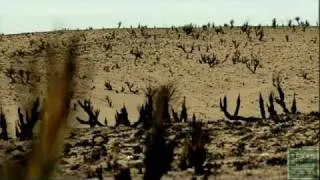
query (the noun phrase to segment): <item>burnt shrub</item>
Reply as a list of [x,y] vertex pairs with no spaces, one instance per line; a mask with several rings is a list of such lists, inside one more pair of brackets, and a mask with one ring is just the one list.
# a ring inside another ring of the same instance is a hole
[[33,129],[36,123],[40,118],[40,107],[39,109],[40,103],[39,98],[37,98],[33,104],[31,110],[31,116],[29,116],[29,111],[27,110],[25,111],[25,115],[24,115],[19,106],[18,111],[18,115],[19,119],[16,124],[16,137],[20,140],[24,140],[31,139],[33,136]]

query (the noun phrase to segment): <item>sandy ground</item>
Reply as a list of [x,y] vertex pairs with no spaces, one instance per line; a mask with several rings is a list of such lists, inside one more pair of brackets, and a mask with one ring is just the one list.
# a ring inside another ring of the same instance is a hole
[[[287,28],[264,28],[265,36],[261,42],[251,33],[252,41],[247,41],[247,36],[238,29],[225,29],[226,34],[218,35],[212,30],[204,31],[199,27],[200,38],[196,39],[186,35],[180,28],[180,33],[170,29],[147,29],[146,32],[152,37],[146,38],[142,36],[139,29],[135,29],[137,38],[132,36],[129,29],[99,30],[81,32],[78,72],[76,76],[75,93],[74,100],[91,98],[95,108],[100,109],[100,117],[102,121],[107,117],[109,124],[113,124],[115,111],[119,109],[125,104],[128,109],[130,121],[136,121],[138,116],[137,106],[141,105],[144,100],[143,92],[146,86],[173,81],[176,85],[178,90],[176,102],[171,105],[180,108],[183,95],[187,97],[187,105],[191,112],[195,112],[197,116],[205,120],[212,120],[222,118],[223,114],[219,108],[219,98],[227,95],[230,102],[230,109],[233,109],[238,93],[242,97],[240,115],[259,115],[258,101],[259,91],[266,98],[275,89],[272,85],[272,73],[281,71],[284,78],[282,85],[287,97],[286,101],[290,104],[295,92],[299,111],[308,112],[319,109],[319,68],[318,64],[319,54],[319,40],[317,28],[307,28],[305,33],[300,28],[295,32]],[[0,84],[1,104],[4,110],[8,114],[11,125],[17,118],[17,106],[22,106],[33,99],[34,86],[26,85],[19,83],[9,85],[10,79],[4,75],[5,69],[11,67],[17,71],[21,69],[26,70],[33,65],[34,69],[31,82],[36,86],[44,86],[46,68],[45,52],[35,53],[35,49],[39,47],[41,40],[45,42],[55,42],[59,44],[65,44],[69,35],[77,32],[58,32],[54,33],[36,33],[21,35],[1,36],[0,45],[1,54],[0,59]],[[256,74],[252,74],[244,64],[233,64],[231,58],[235,50],[232,40],[240,44],[238,48],[243,56],[250,57],[251,53],[260,59],[261,66],[257,69]],[[209,53],[214,52],[222,62],[229,53],[228,61],[213,68],[198,62],[202,54],[206,54],[207,45],[209,45]],[[137,47],[143,51],[143,58],[135,61],[135,57],[128,52]],[[176,44],[186,45],[187,50],[191,50],[191,45],[195,44],[195,51],[187,55]],[[130,93],[125,81],[133,84],[133,90],[139,90],[138,94]],[[110,81],[114,91],[105,90],[104,81]],[[113,107],[109,108],[105,96],[109,96],[112,101]],[[13,55],[18,49],[25,52],[24,56]],[[106,50],[103,45],[110,45],[113,50]],[[108,39],[112,34],[115,30],[115,39]],[[115,93],[116,89],[120,92],[123,86],[125,92]],[[285,39],[285,35],[289,35],[289,43]],[[82,110],[78,108],[76,112],[80,114]],[[307,74],[306,78],[301,77],[303,73]],[[44,87],[39,91],[43,95]],[[220,44],[221,39],[226,41]],[[40,76],[40,82],[37,81]]]
[[[7,117],[12,135],[15,122],[18,118],[17,107],[26,107],[36,98],[35,93],[43,97],[47,83],[45,78],[47,61],[45,51],[38,50],[41,45],[49,43],[58,46],[64,47],[69,37],[77,33],[80,39],[74,88],[73,104],[78,100],[91,99],[95,109],[100,109],[99,121],[103,122],[106,118],[109,125],[113,125],[115,112],[125,105],[128,110],[130,122],[135,122],[138,118],[137,107],[144,102],[144,91],[149,85],[154,86],[172,81],[176,85],[177,91],[175,99],[171,104],[176,110],[180,110],[183,95],[186,98],[189,114],[195,113],[199,119],[213,122],[225,118],[219,107],[219,97],[228,96],[229,110],[233,113],[237,96],[241,95],[241,104],[240,115],[249,116],[259,116],[259,107],[258,100],[260,91],[266,99],[271,91],[277,92],[272,83],[272,75],[277,72],[281,72],[283,78],[282,86],[286,95],[286,103],[291,105],[293,94],[295,93],[299,112],[307,113],[314,111],[319,111],[319,38],[318,29],[313,27],[307,28],[304,33],[300,27],[294,33],[292,29],[280,27],[276,29],[264,28],[265,37],[260,42],[252,31],[251,35],[252,39],[249,41],[246,34],[241,32],[239,28],[230,29],[224,27],[225,34],[217,34],[211,29],[205,31],[200,28],[195,30],[199,35],[198,39],[184,33],[180,28],[178,33],[173,29],[147,29],[143,32],[139,29],[134,29],[136,35],[133,35],[131,29],[114,29],[79,31],[59,31],[52,33],[34,33],[15,35],[0,36],[0,105]],[[260,59],[260,64],[255,74],[251,73],[243,63],[233,64],[231,58],[236,50],[233,41],[239,43],[238,49],[243,57],[251,58],[251,54]],[[6,69],[12,67],[15,71],[24,70],[31,70],[30,84],[23,84],[16,73],[16,83],[10,83],[10,79],[5,75]],[[201,54],[212,54],[213,52],[221,62],[228,56],[224,63],[211,68],[206,64],[200,64]],[[76,116],[86,119],[86,115],[78,105],[74,110],[72,104],[72,110],[69,120],[70,127],[79,127]],[[137,48],[143,52],[142,58],[136,60],[130,51]],[[194,43],[195,50],[188,54],[176,46],[185,45],[188,52]],[[106,90],[104,85],[107,80],[112,86],[114,90]],[[139,90],[135,94],[131,92],[125,82],[133,83],[132,91]],[[110,97],[113,107],[109,107],[106,96]],[[285,35],[289,36],[289,42],[286,41]]]

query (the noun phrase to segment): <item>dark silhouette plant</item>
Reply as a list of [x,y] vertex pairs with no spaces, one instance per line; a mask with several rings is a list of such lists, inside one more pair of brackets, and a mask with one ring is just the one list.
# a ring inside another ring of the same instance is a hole
[[31,109],[31,116],[29,116],[29,111],[27,110],[25,111],[25,115],[21,112],[21,108],[19,106],[18,111],[18,115],[19,119],[16,124],[15,131],[16,129],[16,137],[20,140],[27,140],[33,138],[33,129],[37,121],[40,120],[40,111],[39,107],[40,105],[40,101],[38,97],[34,102]]
[[139,124],[143,124],[142,125],[144,129],[149,129],[152,125],[153,107],[153,99],[156,92],[156,89],[154,89],[150,87],[148,87],[145,92],[146,101],[139,109],[139,118],[137,122],[132,125],[135,127],[139,125]]
[[83,120],[78,117],[76,117],[79,123],[89,125],[91,129],[92,128],[96,126],[96,125],[102,127],[100,126],[105,126],[99,122],[98,118],[100,111],[101,110],[93,110],[93,106],[90,99],[87,100],[85,100],[82,102],[79,100],[77,101],[81,108],[88,114],[89,118],[87,121]]
[[188,116],[186,104],[186,98],[184,95],[183,100],[182,107],[180,115],[180,122],[187,122],[188,118]]
[[187,24],[189,25],[184,25],[182,28],[182,30],[187,34],[185,35],[189,35],[194,32],[194,25],[192,24]]
[[128,118],[128,113],[125,105],[121,108],[120,112],[116,111],[115,120],[116,124],[115,122],[115,127],[116,127],[122,124],[122,125],[126,126],[130,126],[130,122]]
[[7,122],[5,114],[4,114],[1,106],[0,113],[0,139],[2,139],[6,141],[10,138],[8,138],[7,126]]
[[273,18],[272,21],[272,28],[276,28],[277,27],[277,23],[276,18]]
[[168,108],[169,102],[172,98],[175,91],[173,84],[169,84],[167,85],[163,85],[159,87],[156,91],[155,98],[155,106],[152,119],[152,127],[146,138],[146,146],[145,157],[144,161],[145,167],[144,180],[160,180],[162,176],[170,170],[173,159],[174,145],[175,144],[173,140],[169,140],[166,130],[167,123],[170,122],[169,110]]
[[291,108],[291,113],[289,110],[286,105],[285,100],[285,94],[281,86],[282,80],[282,76],[281,78],[280,73],[276,74],[274,74],[273,77],[272,82],[273,80],[273,86],[276,87],[279,95],[279,97],[275,97],[275,102],[281,106],[285,114],[295,114],[297,113],[297,109],[295,95],[294,93],[293,100]]
[[207,157],[207,151],[205,147],[205,144],[210,142],[210,140],[209,135],[207,130],[203,129],[204,124],[200,121],[196,121],[195,115],[193,113],[193,118],[192,122],[189,123],[190,131],[190,137],[187,138],[183,153],[181,158],[179,164],[180,169],[185,170],[185,169],[193,167],[194,169],[195,174],[203,174],[204,172],[204,163]]

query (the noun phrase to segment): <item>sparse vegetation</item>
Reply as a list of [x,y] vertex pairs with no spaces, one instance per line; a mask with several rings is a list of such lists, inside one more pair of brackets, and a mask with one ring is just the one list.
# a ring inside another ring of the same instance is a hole
[[[308,67],[316,56],[310,50],[314,49],[317,42],[314,27],[306,28],[310,26],[308,21],[295,18],[299,25],[288,21],[289,28],[278,26],[275,18],[272,25],[275,29],[261,25],[251,26],[247,21],[240,29],[234,26],[233,20],[223,26],[208,24],[198,27],[192,24],[181,27],[161,28],[149,28],[139,24],[139,29],[121,29],[121,22],[118,23],[118,29],[108,29],[84,31],[73,41],[62,40],[57,43],[49,43],[45,41],[52,33],[41,33],[41,40],[37,40],[38,34],[2,36],[0,42],[20,42],[15,48],[0,46],[1,57],[10,60],[10,65],[0,62],[0,70],[4,79],[3,92],[0,115],[0,146],[9,165],[0,165],[0,176],[21,179],[28,177],[51,177],[55,163],[60,164],[56,175],[65,178],[72,174],[77,178],[120,179],[147,179],[186,178],[221,179],[243,178],[265,176],[267,169],[276,170],[282,175],[286,171],[285,166],[287,158],[284,154],[288,148],[306,146],[316,146],[319,141],[318,120],[319,112],[301,113],[297,110],[306,110],[304,106],[306,102],[313,107],[318,97],[314,95],[315,74],[311,72],[296,72]],[[69,112],[71,99],[81,99],[84,94],[92,99],[74,101],[70,121],[85,125],[91,128],[70,128],[70,133],[65,131],[67,117]],[[281,60],[289,60],[284,51],[292,52],[300,48],[290,61],[285,61],[290,67],[281,67],[278,56],[281,52]],[[20,106],[25,94],[38,98],[32,106]],[[307,60],[299,64],[298,71],[292,61],[303,59],[300,52],[306,45],[310,49],[306,50]],[[273,70],[285,70],[286,78],[277,73],[270,84],[265,82]],[[172,78],[179,83],[151,87],[156,83]],[[52,32],[63,38],[80,30],[75,31],[65,30]],[[16,124],[12,123],[12,112],[16,115],[16,108],[12,111],[13,103],[18,105],[18,120]],[[183,100],[172,101],[176,94],[176,86],[183,94]],[[230,101],[229,96],[240,89],[234,107]],[[134,113],[131,108],[136,106],[143,95],[146,101]],[[131,55],[135,56],[135,65],[137,60],[141,60],[138,68],[130,63]],[[220,99],[220,113],[216,98],[222,93],[231,94]],[[88,115],[87,121],[80,118],[79,109]],[[12,138],[11,125],[15,125],[17,139]],[[144,94],[140,93],[144,83],[150,83]],[[40,132],[33,134],[36,130],[35,125],[39,120]],[[284,89],[294,95],[287,100]],[[29,68],[28,64],[37,62],[36,69]],[[75,62],[79,62],[82,66],[75,72]],[[306,83],[296,87],[292,80]],[[275,92],[264,92],[273,85]],[[260,96],[254,101],[251,97],[255,93]],[[217,116],[224,115],[226,119],[213,119]],[[254,106],[259,114],[251,114]],[[88,69],[91,63],[98,69]],[[44,97],[43,105],[40,110],[40,101]],[[240,108],[246,108],[247,112],[240,112]],[[281,47],[273,54],[274,47]],[[11,97],[15,103],[7,102]],[[281,41],[284,37],[289,44]],[[294,44],[299,36],[299,44]],[[305,90],[311,98],[306,98]],[[270,177],[280,177],[271,173]],[[115,123],[114,128],[107,125]],[[63,153],[59,154],[61,145]],[[98,107],[101,101],[104,106]],[[236,108],[232,112],[229,107]],[[46,60],[40,63],[44,56]],[[97,102],[95,108],[92,102]],[[61,49],[67,49],[66,53]]]
[[32,73],[28,70],[19,69],[15,69],[11,67],[9,68],[7,68],[4,73],[10,80],[10,84],[27,84],[32,85],[31,80],[34,81],[39,82],[40,80],[39,76],[38,78],[34,73]]

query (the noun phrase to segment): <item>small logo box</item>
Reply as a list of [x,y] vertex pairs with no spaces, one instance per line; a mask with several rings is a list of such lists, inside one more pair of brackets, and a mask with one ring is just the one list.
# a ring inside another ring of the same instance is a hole
[[320,178],[319,167],[319,149],[320,148],[311,146],[309,147],[293,148],[289,148],[288,151],[287,164],[288,176],[288,180],[319,180]]

